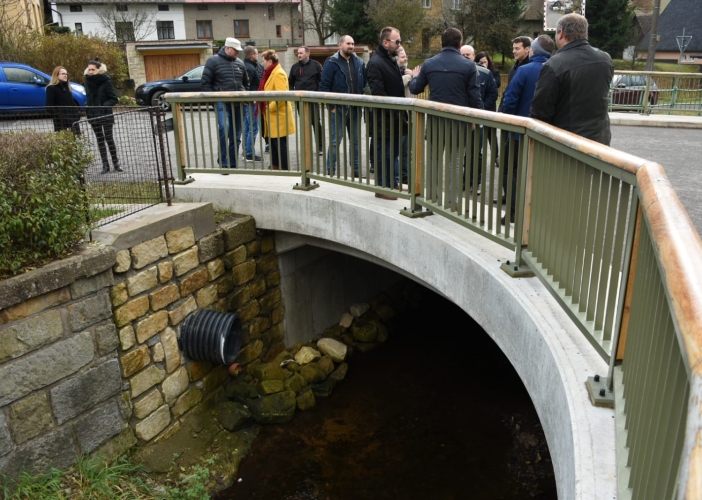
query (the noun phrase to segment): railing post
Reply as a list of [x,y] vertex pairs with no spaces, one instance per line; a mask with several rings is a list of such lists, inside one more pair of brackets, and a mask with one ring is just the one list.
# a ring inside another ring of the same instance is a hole
[[650,74],[646,74],[646,84],[644,93],[643,98],[643,111],[642,109],[643,114],[647,114],[651,112],[649,103],[650,87],[650,83],[652,78]]
[[293,189],[308,191],[319,187],[318,183],[311,184],[307,176],[307,172],[311,169],[313,159],[312,135],[311,129],[314,124],[310,112],[311,103],[299,99],[295,106],[302,111],[299,113],[300,121],[299,126],[300,140],[302,147],[302,151],[303,163],[300,167],[301,182],[296,184]]
[[182,122],[182,104],[179,102],[172,102],[174,131],[176,140],[175,141],[176,156],[177,178],[174,182],[176,184],[186,184],[195,181],[191,178],[186,180],[184,169],[184,160],[183,156],[184,146],[184,140]]
[[408,161],[409,169],[408,189],[411,193],[409,210],[402,210],[400,214],[413,218],[421,217],[432,215],[432,211],[424,210],[416,204],[416,196],[421,196],[422,180],[422,160],[424,156],[425,139],[424,135],[425,125],[425,114],[413,110],[410,114],[410,128],[407,133],[410,134],[408,153],[409,157]]

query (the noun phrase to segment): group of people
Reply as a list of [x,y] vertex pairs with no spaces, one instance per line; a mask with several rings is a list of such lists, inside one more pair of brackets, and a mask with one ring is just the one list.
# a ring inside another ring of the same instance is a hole
[[[112,169],[117,172],[122,172],[113,133],[114,119],[112,108],[118,103],[118,97],[107,72],[107,68],[97,57],[89,62],[84,72],[87,101],[86,106],[86,113],[96,138],[102,165],[102,174],[110,172],[110,158],[112,162]],[[46,106],[51,112],[55,131],[70,130],[76,135],[80,134],[78,123],[80,119],[79,108],[73,97],[66,68],[62,66],[58,66],[53,69],[50,82],[46,89]]]

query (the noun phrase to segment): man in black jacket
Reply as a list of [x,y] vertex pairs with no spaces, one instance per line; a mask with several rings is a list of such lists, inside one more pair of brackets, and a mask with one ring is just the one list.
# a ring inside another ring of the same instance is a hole
[[610,144],[611,136],[608,112],[610,86],[614,72],[613,64],[609,55],[591,46],[588,42],[588,22],[583,16],[574,13],[561,16],[556,29],[556,43],[559,49],[541,68],[530,110],[530,117],[537,119],[606,145]]
[[[407,124],[405,112],[399,111],[383,110],[379,108],[373,108],[371,114],[370,134],[373,138],[375,150],[370,153],[375,155],[374,165],[377,166],[377,185],[387,187],[399,187],[399,175],[395,168],[391,178],[390,166],[395,164],[399,157],[401,140],[402,136],[407,134]],[[371,94],[375,96],[398,97],[404,97],[404,85],[400,71],[395,59],[397,52],[401,45],[400,32],[394,27],[385,27],[380,34],[380,43],[367,66],[368,80]],[[387,199],[398,199],[393,196],[377,193],[376,197]]]
[[[321,79],[323,68],[321,64],[314,60],[310,59],[310,51],[308,47],[304,46],[300,46],[297,51],[298,62],[293,65],[289,74],[289,89],[301,91],[318,91]],[[315,134],[315,138],[317,142],[317,149],[320,156],[323,154],[323,133],[320,120],[319,105],[312,103],[309,106],[309,118]],[[301,111],[298,104],[298,112]]]
[[[201,89],[205,92],[234,91],[244,91],[249,90],[249,80],[244,63],[236,58],[242,49],[240,42],[234,38],[226,38],[225,45],[218,53],[207,60],[201,78]],[[241,141],[242,125],[242,119],[241,106],[237,103],[219,103],[217,105],[217,116],[220,150],[219,163],[222,168],[236,168],[238,149]]]
[[[256,110],[257,104],[254,102],[244,107],[244,133],[245,153],[247,161],[261,161],[261,157],[255,154],[255,142],[259,127]],[[244,62],[247,74],[249,79],[251,91],[257,91],[264,71],[263,67],[258,61],[258,52],[255,46],[247,45],[244,50]]]

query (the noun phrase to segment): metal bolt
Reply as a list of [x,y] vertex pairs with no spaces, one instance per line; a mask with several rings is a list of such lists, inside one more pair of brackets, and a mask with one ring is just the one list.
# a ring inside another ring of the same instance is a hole
[[514,271],[518,271],[518,266],[514,266]]
[[506,262],[507,265],[510,265],[510,261],[508,259]]
[[407,209],[407,207],[404,207],[405,212]]
[[602,397],[606,396],[605,395],[605,390],[603,387],[601,390],[600,388],[599,395]]
[[594,377],[594,381],[597,382],[601,381],[600,380],[600,377],[597,373]]
[[299,186],[299,183],[296,183],[296,186]]

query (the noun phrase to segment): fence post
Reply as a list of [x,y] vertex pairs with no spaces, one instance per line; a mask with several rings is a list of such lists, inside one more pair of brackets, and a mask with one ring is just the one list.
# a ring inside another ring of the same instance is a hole
[[320,186],[316,182],[311,185],[307,173],[311,168],[313,160],[312,133],[311,129],[314,124],[311,118],[310,103],[299,98],[296,107],[302,112],[298,113],[300,120],[299,127],[300,137],[300,141],[302,145],[302,164],[300,167],[301,182],[296,184],[293,189],[309,191]]
[[181,126],[182,122],[182,107],[180,102],[173,102],[172,104],[173,114],[172,112],[173,118],[175,137],[176,160],[177,166],[177,179],[173,182],[176,184],[186,184],[195,181],[191,178],[186,180],[184,169],[184,161],[183,157],[184,145],[183,127]]

